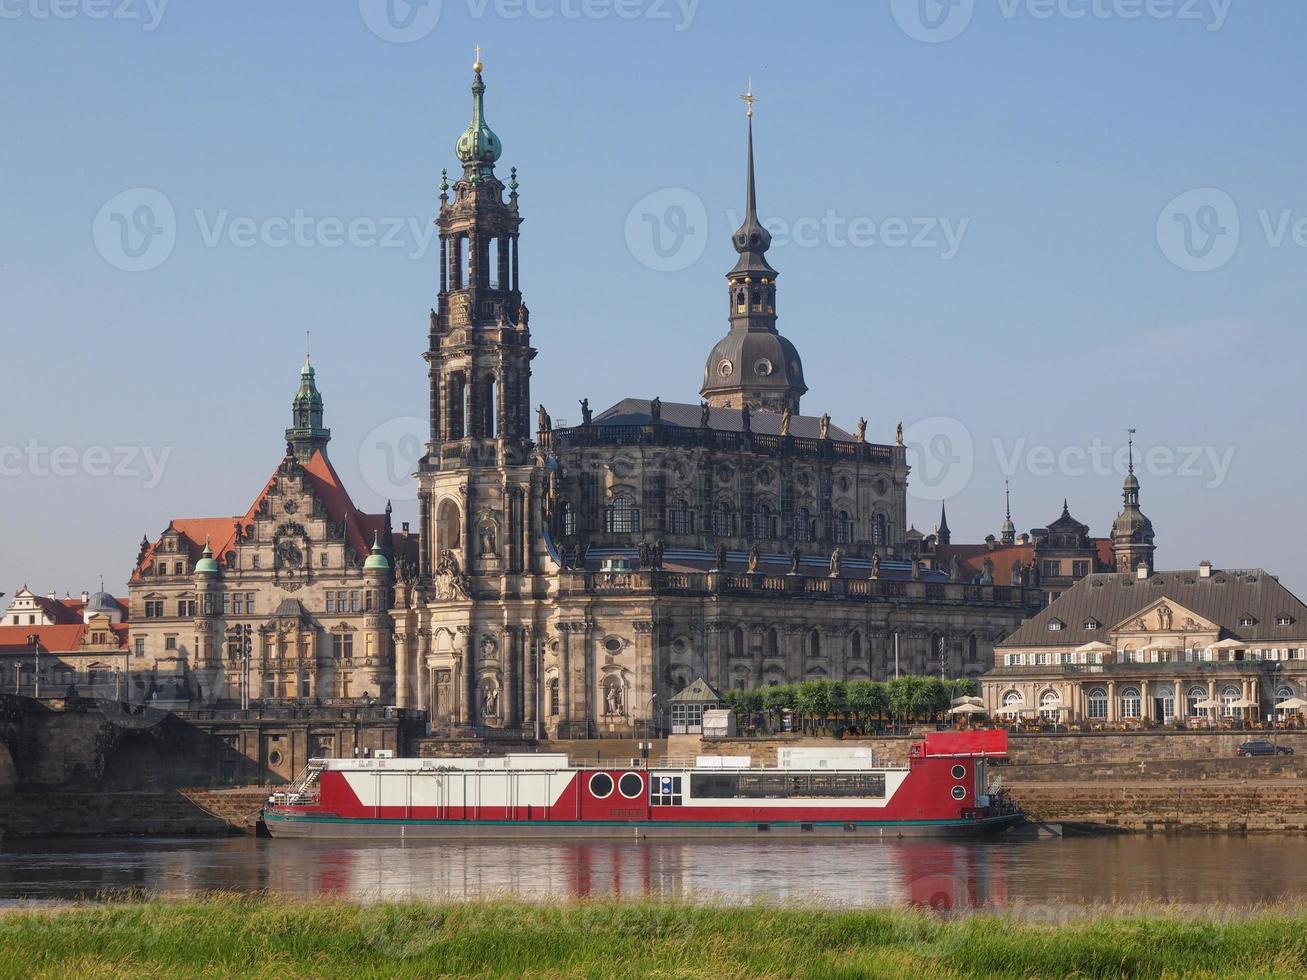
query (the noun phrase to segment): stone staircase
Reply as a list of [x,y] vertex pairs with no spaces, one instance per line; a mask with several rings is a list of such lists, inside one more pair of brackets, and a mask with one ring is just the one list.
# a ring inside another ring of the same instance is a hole
[[260,811],[272,788],[268,787],[244,787],[235,789],[186,789],[179,792],[191,803],[234,830],[249,834],[255,833]]

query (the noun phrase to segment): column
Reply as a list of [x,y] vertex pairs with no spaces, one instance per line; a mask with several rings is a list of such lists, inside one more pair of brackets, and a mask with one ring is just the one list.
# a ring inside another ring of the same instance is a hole
[[[418,653],[416,662],[419,687],[417,694],[418,704],[422,706],[430,713],[432,708],[431,700],[432,682],[431,668],[428,662],[430,651],[430,632],[427,628],[418,629],[417,644]],[[429,720],[434,721],[434,716],[429,713]]]
[[537,670],[536,645],[539,631],[531,626],[523,629],[522,676],[523,698],[522,725],[524,731],[534,733],[538,702],[537,685]]
[[1187,704],[1182,680],[1176,678],[1174,682],[1175,701],[1174,716],[1177,720],[1185,717],[1187,713],[1186,708]]
[[504,651],[503,665],[504,675],[504,689],[502,693],[501,722],[504,728],[512,727],[520,716],[516,701],[518,690],[517,676],[520,653],[519,645],[520,627],[507,627],[500,636]]
[[559,627],[561,640],[560,661],[560,698],[558,728],[560,732],[565,731],[572,721],[571,706],[571,694],[572,680],[571,675],[570,624],[562,623]]
[[1119,714],[1115,688],[1115,681],[1109,680],[1107,683],[1108,704],[1107,709],[1107,722],[1113,723],[1119,720]]
[[396,632],[394,636],[395,642],[395,705],[400,708],[408,708],[410,703],[409,640],[408,633]]
[[1141,707],[1140,720],[1152,720],[1152,712],[1150,698],[1149,684],[1147,680],[1143,680],[1140,685],[1141,695]]

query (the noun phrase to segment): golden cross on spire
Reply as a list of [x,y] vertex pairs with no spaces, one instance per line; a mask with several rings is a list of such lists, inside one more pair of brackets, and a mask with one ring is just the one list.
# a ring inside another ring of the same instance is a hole
[[747,117],[751,118],[753,114],[753,108],[755,100],[755,96],[752,92],[751,76],[748,82],[748,89],[746,93],[739,96],[742,100],[746,102],[747,110]]
[[473,67],[474,72],[480,73],[483,69],[483,65],[481,59],[481,48],[479,44],[475,46],[476,58]]

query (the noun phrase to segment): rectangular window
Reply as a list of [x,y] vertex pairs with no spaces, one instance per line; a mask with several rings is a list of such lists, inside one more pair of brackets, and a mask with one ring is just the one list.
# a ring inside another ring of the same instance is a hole
[[1090,572],[1090,562],[1082,560],[1077,560],[1072,562],[1073,570],[1073,577],[1080,578],[1087,576]]
[[358,612],[360,609],[360,595],[358,591],[350,591],[349,596],[349,608],[351,612]]
[[165,645],[164,643],[165,650],[175,650],[177,646],[176,641],[176,635],[165,635]]
[[352,659],[353,634],[347,633],[334,633],[332,637],[333,649],[333,656],[338,660],[343,660]]
[[1060,577],[1061,573],[1061,562],[1056,560],[1045,560],[1043,563],[1043,573],[1044,577],[1049,577],[1053,578]]
[[134,641],[134,648],[135,656],[139,658],[145,656],[145,642],[143,637],[136,637]]
[[247,615],[251,615],[255,613],[255,592],[247,592],[245,606]]
[[260,557],[257,553],[252,555],[251,560],[251,567],[256,570],[260,568]]
[[367,590],[364,595],[364,611],[371,612],[374,608],[374,592],[371,590]]
[[335,603],[334,592],[330,591],[326,591],[326,600],[325,611],[328,613],[335,613]]
[[682,776],[660,775],[651,775],[650,784],[650,805],[657,806],[682,805]]
[[222,614],[225,616],[231,613],[231,596],[225,592],[222,597]]

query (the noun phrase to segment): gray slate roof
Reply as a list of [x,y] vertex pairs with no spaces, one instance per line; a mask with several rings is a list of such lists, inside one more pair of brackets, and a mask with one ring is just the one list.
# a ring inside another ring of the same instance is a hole
[[721,704],[725,704],[723,696],[700,676],[684,689],[671,697],[669,701],[680,703],[704,703],[715,702]]
[[[651,422],[650,399],[626,398],[594,417],[594,422],[612,425],[645,425]],[[699,428],[702,407],[698,404],[678,403],[663,401],[661,412],[661,424],[684,428]],[[722,431],[743,432],[741,411],[736,409],[711,408],[708,427]],[[750,410],[750,430],[759,434],[778,435],[782,417],[780,413],[758,410]],[[790,435],[801,438],[817,439],[819,435],[819,416],[792,415],[790,426]],[[855,443],[855,436],[832,423],[829,430],[830,440]]]
[[[1307,639],[1307,607],[1273,576],[1260,569],[1213,569],[1210,578],[1200,578],[1197,569],[1155,572],[1148,580],[1138,580],[1135,573],[1098,573],[1083,578],[997,646],[1004,648],[1060,646],[1077,647],[1096,639],[1102,641],[1110,630],[1162,597],[1222,627],[1222,636],[1270,645]],[[1084,623],[1091,618],[1101,624],[1097,630],[1084,630]],[[1065,624],[1061,631],[1049,631],[1048,624],[1055,619]],[[1255,622],[1251,627],[1241,627],[1238,620],[1249,614]],[[1277,619],[1284,614],[1292,618],[1291,626],[1277,626]]]

